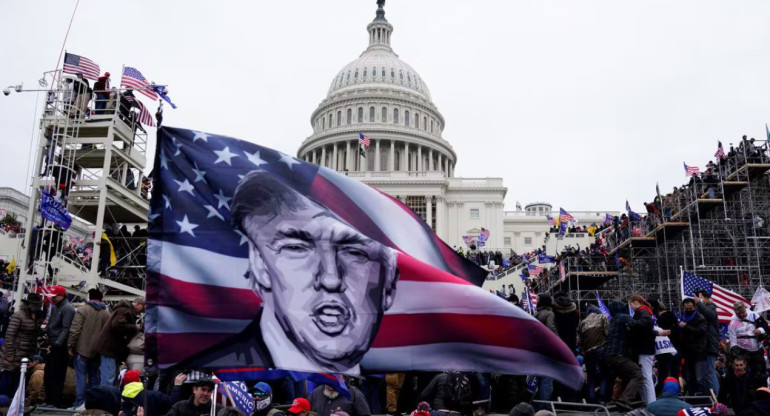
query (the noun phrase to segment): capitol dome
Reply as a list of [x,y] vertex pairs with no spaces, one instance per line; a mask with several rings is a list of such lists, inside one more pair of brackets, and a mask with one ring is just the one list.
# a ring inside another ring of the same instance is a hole
[[[374,172],[404,172],[409,175],[432,171],[443,172],[444,177],[453,177],[456,155],[450,144],[442,137],[444,119],[433,102],[425,80],[409,65],[400,59],[391,47],[392,26],[385,18],[384,1],[379,3],[375,19],[367,25],[368,46],[359,57],[343,67],[332,79],[327,95],[310,117],[314,133],[303,142],[298,151],[298,158],[343,172],[366,172],[352,176],[388,176]],[[366,136],[368,146],[359,144],[359,136]]]

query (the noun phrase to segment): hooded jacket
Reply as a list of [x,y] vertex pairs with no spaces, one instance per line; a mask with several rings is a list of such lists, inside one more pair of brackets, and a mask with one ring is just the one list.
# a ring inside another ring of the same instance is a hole
[[67,345],[69,349],[74,349],[76,353],[86,358],[93,358],[96,354],[94,348],[98,340],[100,333],[109,319],[110,315],[106,305],[100,301],[89,301],[77,309],[71,326]]
[[688,409],[692,407],[692,405],[679,399],[677,393],[667,392],[663,392],[659,398],[647,405],[646,410],[656,416],[677,416],[679,411],[683,409]]
[[632,320],[629,314],[625,303],[615,300],[609,303],[609,308],[613,318],[611,322],[608,337],[605,346],[605,357],[620,356],[630,358],[630,353],[629,332],[628,325]]
[[561,293],[556,296],[553,305],[553,310],[555,315],[554,320],[558,335],[563,342],[569,347],[571,351],[575,352],[577,345],[577,331],[580,319],[575,303],[571,301],[567,294]]
[[544,294],[539,294],[538,297],[537,311],[534,317],[556,334],[558,334],[557,329],[555,325],[555,317],[551,307],[552,303],[552,299],[550,295]]
[[655,355],[655,341],[656,335],[654,329],[654,324],[652,318],[652,311],[648,306],[642,305],[635,311],[632,322],[629,324],[631,345],[632,353],[635,357],[641,355]]

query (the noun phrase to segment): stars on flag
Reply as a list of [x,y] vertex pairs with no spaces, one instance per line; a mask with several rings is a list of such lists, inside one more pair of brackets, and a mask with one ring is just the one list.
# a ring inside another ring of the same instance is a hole
[[189,180],[185,178],[184,181],[180,181],[174,180],[174,182],[175,182],[179,185],[178,192],[187,192],[191,195],[193,195],[194,188],[192,184],[190,184]]
[[206,171],[204,171],[198,168],[197,163],[195,163],[193,168],[192,170],[196,176],[193,182],[194,183],[198,183],[196,182],[203,181],[205,184],[205,180],[204,176],[206,173]]
[[207,219],[210,218],[214,217],[218,218],[223,221],[224,221],[224,217],[218,212],[218,210],[211,205],[204,205],[204,207],[208,212]]
[[198,224],[194,224],[189,222],[188,217],[189,216],[185,215],[182,221],[176,221],[180,228],[180,233],[189,233],[191,236],[196,237],[193,231],[193,230],[199,226]]
[[218,151],[215,150],[214,152],[217,156],[217,158],[214,162],[214,164],[221,163],[219,162],[227,163],[227,165],[232,166],[231,158],[235,157],[239,157],[236,153],[231,153],[228,147],[226,147],[222,150]]
[[171,209],[171,201],[169,197],[167,195],[163,194],[162,197],[165,203],[165,208],[167,209]]
[[230,209],[229,204],[229,200],[233,199],[231,198],[233,197],[228,197],[224,194],[222,189],[220,189],[218,194],[214,194],[213,196],[217,199],[218,203],[218,205],[217,209],[224,207],[225,207],[229,210]]
[[248,241],[248,237],[241,232],[242,231],[235,229],[237,230],[234,230],[236,234],[238,234],[240,237],[239,245],[242,245],[247,243]]
[[195,134],[192,140],[194,144],[197,140],[201,140],[205,142],[208,142],[209,135],[207,133],[198,131],[194,131]]
[[260,152],[258,151],[254,152],[254,154],[251,154],[245,151],[244,152],[244,153],[249,161],[255,165],[255,167],[259,167],[262,165],[266,164],[267,162],[263,160],[260,156]]
[[174,146],[176,150],[174,154],[173,155],[174,157],[180,155],[181,153],[181,148],[182,146],[175,137],[172,137],[171,139]]
[[293,165],[301,163],[297,160],[297,159],[286,154],[281,153],[280,156],[280,162],[285,163],[288,167],[289,169],[293,169]]
[[166,153],[161,153],[160,157],[161,167],[167,169],[168,169],[168,163],[169,161],[165,154]]

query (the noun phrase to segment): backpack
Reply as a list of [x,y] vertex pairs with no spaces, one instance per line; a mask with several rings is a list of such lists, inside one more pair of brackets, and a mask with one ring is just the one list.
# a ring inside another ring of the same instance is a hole
[[459,372],[451,372],[448,376],[447,385],[448,389],[447,389],[449,396],[454,404],[460,410],[470,406],[472,403],[472,393],[471,382],[466,374]]

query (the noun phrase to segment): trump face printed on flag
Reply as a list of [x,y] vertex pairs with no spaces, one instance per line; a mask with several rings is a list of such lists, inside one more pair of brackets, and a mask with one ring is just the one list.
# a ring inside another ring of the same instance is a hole
[[236,189],[232,203],[233,223],[249,239],[249,268],[246,275],[254,291],[264,302],[259,324],[261,335],[274,363],[280,368],[284,364],[298,365],[296,360],[309,359],[308,366],[317,367],[320,371],[343,372],[356,367],[373,342],[384,313],[394,302],[398,272],[395,251],[367,237],[345,222],[324,206],[280,182],[265,171],[255,171],[245,176]]

